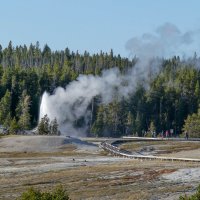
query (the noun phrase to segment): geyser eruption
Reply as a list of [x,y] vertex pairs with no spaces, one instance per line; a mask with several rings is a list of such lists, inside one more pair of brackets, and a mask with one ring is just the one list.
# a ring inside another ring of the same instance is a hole
[[133,79],[132,73],[125,75],[121,75],[120,71],[116,68],[102,71],[102,76],[84,75],[80,75],[76,80],[72,82],[65,88],[58,87],[55,91],[53,95],[49,95],[46,91],[43,95],[41,104],[40,109],[40,118],[47,114],[50,119],[52,120],[56,117],[60,126],[60,130],[64,133],[70,134],[71,131],[76,132],[78,131],[73,128],[74,121],[78,120],[81,116],[87,117],[87,111],[88,107],[92,100],[95,96],[100,95],[102,100],[102,104],[107,104],[111,102],[115,98],[119,99],[128,95],[135,87],[136,82],[137,78]]
[[[108,104],[116,97],[119,101],[121,97],[126,97],[133,92],[137,85],[138,81],[145,80],[147,84],[150,74],[155,74],[159,72],[161,64],[161,58],[177,55],[182,56],[190,55],[196,51],[194,44],[196,42],[196,38],[199,34],[199,31],[189,31],[185,33],[182,33],[174,24],[167,23],[158,28],[155,34],[151,34],[147,33],[142,35],[142,37],[134,37],[127,42],[126,47],[132,57],[137,56],[139,61],[126,74],[122,75],[119,70],[115,68],[103,71],[101,76],[85,75],[81,75],[74,81],[69,84],[65,89],[60,87],[55,90],[53,95],[49,95],[46,91],[43,95],[40,110],[40,118],[47,114],[52,121],[56,117],[60,126],[59,127],[62,133],[77,135],[80,135],[79,131],[73,127],[73,123],[81,117],[83,117],[87,120],[89,115],[88,108],[93,98],[98,95],[101,96],[102,104]],[[81,129],[81,133],[83,133],[84,129]]]

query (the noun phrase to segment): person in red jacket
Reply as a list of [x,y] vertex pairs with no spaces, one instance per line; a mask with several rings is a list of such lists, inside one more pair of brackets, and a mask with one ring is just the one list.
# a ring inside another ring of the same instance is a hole
[[166,138],[170,137],[169,136],[169,131],[167,129],[165,133]]

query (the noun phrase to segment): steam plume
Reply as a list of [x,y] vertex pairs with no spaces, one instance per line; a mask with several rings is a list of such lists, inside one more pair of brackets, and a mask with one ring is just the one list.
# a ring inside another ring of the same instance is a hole
[[[122,76],[117,68],[115,68],[103,71],[102,76],[84,75],[80,75],[76,80],[72,82],[65,88],[58,87],[55,91],[53,95],[49,95],[46,91],[43,95],[40,110],[40,118],[47,114],[51,120],[56,117],[60,125],[60,129],[63,133],[72,134],[79,134],[78,131],[73,128],[73,122],[83,116],[87,117],[88,112],[87,109],[92,100],[95,96],[100,95],[102,99],[102,103],[107,104],[111,102],[115,98],[127,97],[130,93],[134,91],[138,81],[143,79],[148,80],[150,74],[158,72],[160,68],[160,59],[155,59],[158,58],[169,57],[173,55],[183,55],[191,51],[191,47],[193,47],[196,37],[199,33],[199,31],[190,31],[183,33],[174,25],[169,23],[167,23],[162,26],[157,28],[157,30],[155,34],[144,33],[141,37],[134,37],[127,42],[126,47],[132,57],[136,56],[140,59],[130,72]],[[194,53],[195,49],[191,52]]]
[[165,23],[165,24],[161,26],[156,29],[155,33],[145,33],[140,37],[134,37],[129,40],[126,44],[126,48],[130,53],[131,57],[133,54],[142,59],[150,59],[154,57],[170,57],[175,55],[178,56],[191,56],[194,52],[199,50],[199,42],[200,30],[188,31],[183,33],[173,24],[169,23]]
[[116,68],[114,68],[109,70],[105,70],[102,74],[102,76],[84,75],[80,75],[77,80],[70,83],[65,89],[60,87],[55,90],[54,95],[49,95],[46,91],[43,95],[40,110],[40,117],[43,117],[46,113],[50,119],[54,119],[56,117],[60,126],[61,132],[71,132],[69,131],[77,132],[77,130],[74,130],[72,125],[74,121],[81,117],[86,115],[88,107],[92,100],[94,96],[100,95],[102,99],[102,103],[106,104],[110,103],[116,96],[119,100],[122,96],[127,96],[135,87],[136,82],[131,75],[121,75],[119,70]]

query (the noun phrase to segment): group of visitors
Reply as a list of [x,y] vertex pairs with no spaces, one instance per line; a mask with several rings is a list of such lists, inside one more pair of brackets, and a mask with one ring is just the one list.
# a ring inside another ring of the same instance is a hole
[[[173,129],[164,131],[162,130],[159,135],[161,138],[168,138],[173,136]],[[155,134],[154,133],[154,135],[155,135]],[[153,136],[152,135],[152,137],[153,137]]]
[[[161,138],[166,138],[173,137],[173,132],[174,134],[173,129],[171,129],[169,130],[164,131],[162,130],[160,134],[159,134]],[[184,135],[185,133],[185,139],[188,140],[189,139],[189,135],[187,131],[185,131]],[[156,132],[154,131],[152,131],[152,137],[156,138],[154,137],[156,137]]]
[[[160,134],[161,138],[169,138],[170,136],[170,131],[168,130],[164,131],[166,132],[162,131],[161,132]],[[172,137],[172,133],[171,131],[171,135]]]
[[[164,130],[166,131],[162,130],[158,135],[155,130],[152,130],[148,132],[149,131],[143,131],[142,135],[144,136],[142,137],[149,137],[149,136],[153,138],[159,137],[163,138],[167,138],[178,137],[180,136],[178,135],[174,132],[174,129],[169,129],[171,130]],[[189,139],[189,135],[188,131],[185,131],[184,133],[184,137],[187,141]],[[147,134],[150,133],[151,135],[151,136]]]

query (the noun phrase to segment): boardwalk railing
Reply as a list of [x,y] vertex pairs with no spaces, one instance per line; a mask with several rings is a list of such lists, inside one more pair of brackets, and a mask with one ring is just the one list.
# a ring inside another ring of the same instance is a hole
[[110,152],[112,155],[119,156],[132,159],[152,160],[172,161],[176,161],[193,162],[200,162],[200,159],[186,158],[167,157],[153,156],[140,155],[134,154],[128,151],[119,149],[119,148],[113,145],[111,141],[104,141],[98,146],[103,149]]

